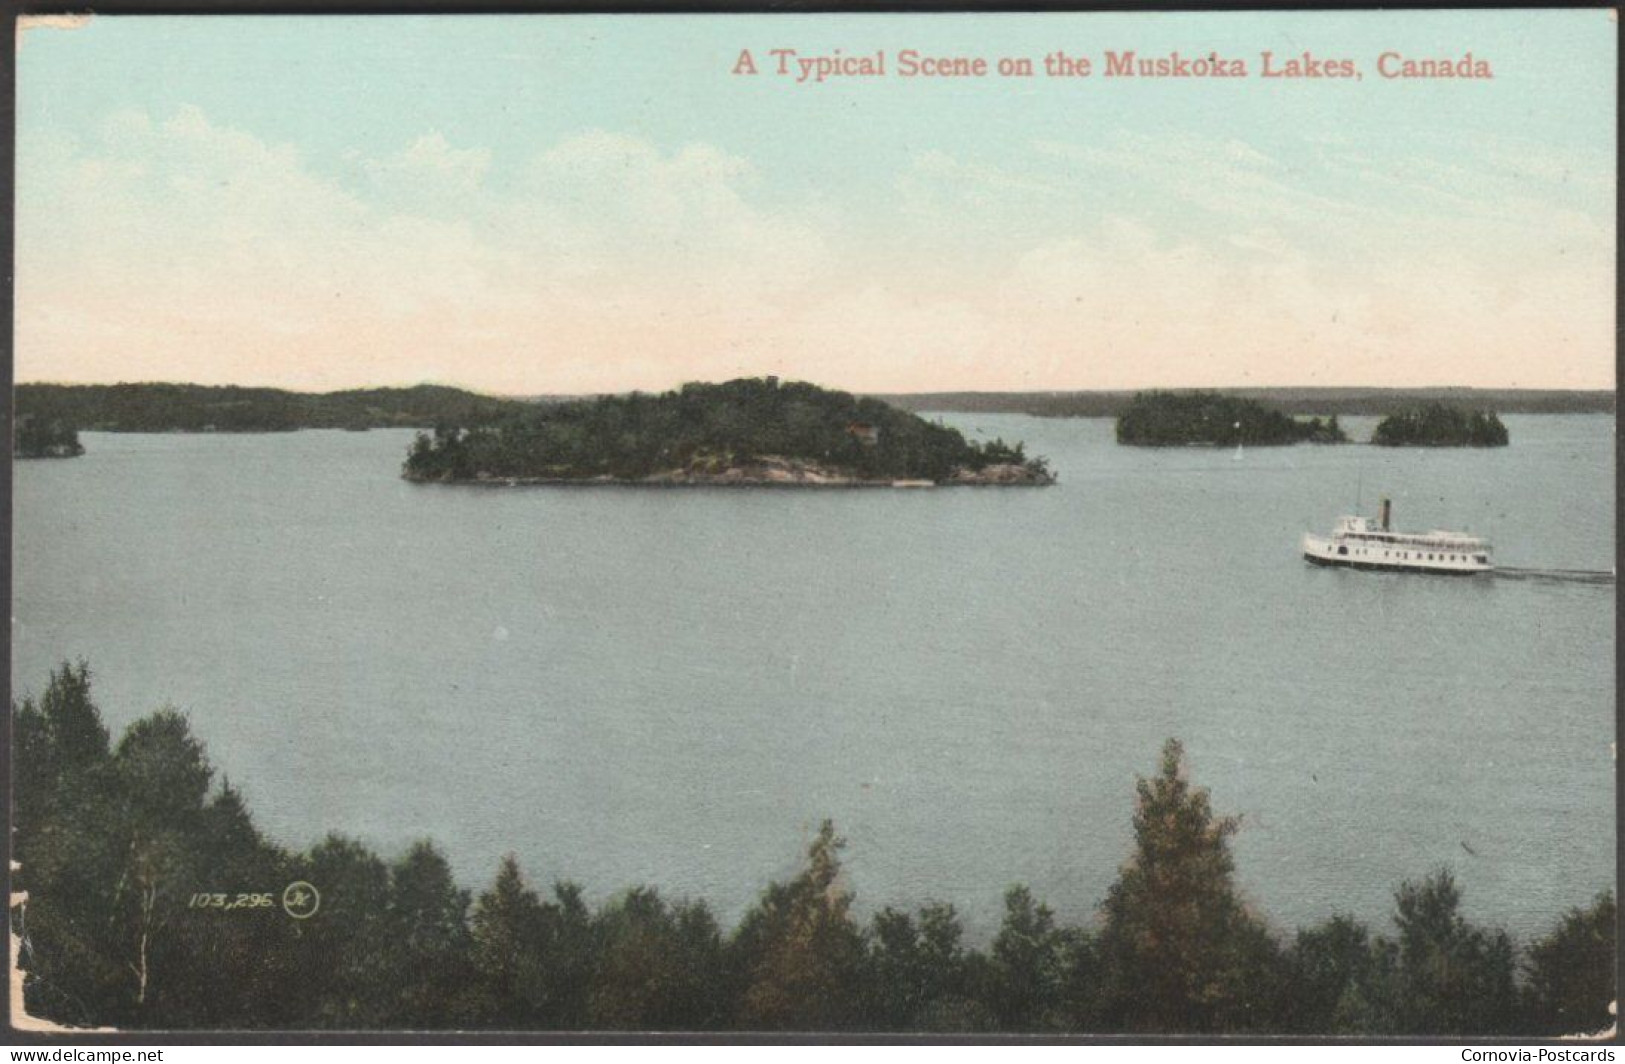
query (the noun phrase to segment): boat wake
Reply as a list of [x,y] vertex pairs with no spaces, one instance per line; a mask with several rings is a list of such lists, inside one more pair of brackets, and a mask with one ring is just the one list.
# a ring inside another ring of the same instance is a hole
[[1498,567],[1492,571],[1496,577],[1505,579],[1588,584],[1597,585],[1613,585],[1616,581],[1616,575],[1613,571],[1603,570],[1559,569],[1545,569],[1510,567]]

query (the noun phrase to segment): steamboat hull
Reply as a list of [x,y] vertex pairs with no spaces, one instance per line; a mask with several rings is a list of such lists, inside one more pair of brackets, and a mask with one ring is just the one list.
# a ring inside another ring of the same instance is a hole
[[1399,542],[1361,532],[1353,538],[1304,535],[1302,543],[1302,553],[1305,560],[1316,566],[1373,571],[1415,573],[1452,576],[1472,576],[1494,571],[1487,547],[1480,542],[1459,540],[1431,542],[1415,537]]
[[1356,569],[1367,571],[1417,573],[1433,575],[1469,577],[1492,571],[1489,567],[1473,569],[1463,568],[1433,568],[1425,566],[1361,561],[1354,561],[1347,558],[1332,558],[1322,557],[1306,552],[1303,556],[1311,564],[1319,567]]

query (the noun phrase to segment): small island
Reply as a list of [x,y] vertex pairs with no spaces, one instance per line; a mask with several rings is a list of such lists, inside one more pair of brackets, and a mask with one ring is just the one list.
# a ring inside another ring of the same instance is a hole
[[765,377],[712,383],[691,383],[658,396],[639,393],[532,406],[490,424],[467,426],[443,424],[416,437],[401,473],[411,481],[495,484],[856,487],[860,486],[1047,485],[1055,481],[1044,459],[1027,457],[1021,444],[968,442],[958,431],[880,402],[806,384]]
[[29,414],[19,414],[16,419],[14,442],[14,457],[19,459],[76,457],[84,454],[84,448],[78,438],[77,430],[71,425],[59,419],[51,419]]
[[1384,418],[1374,430],[1371,442],[1379,446],[1460,447],[1507,447],[1509,440],[1507,429],[1495,412],[1484,410],[1472,410],[1436,402],[1407,407]]
[[1119,444],[1150,447],[1191,446],[1270,446],[1302,443],[1344,443],[1348,441],[1334,414],[1327,421],[1320,418],[1297,419],[1253,400],[1211,392],[1178,393],[1165,391],[1138,392],[1117,418],[1116,437]]

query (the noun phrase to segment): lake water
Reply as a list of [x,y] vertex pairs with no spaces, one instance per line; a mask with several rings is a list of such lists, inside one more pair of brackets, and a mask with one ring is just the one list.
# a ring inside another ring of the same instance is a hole
[[1054,489],[791,491],[485,488],[409,485],[396,477],[410,432],[214,436],[85,434],[85,458],[15,465],[14,685],[38,692],[54,662],[88,658],[104,712],[115,729],[167,702],[181,708],[270,836],[298,848],[338,829],[393,855],[419,836],[436,839],[477,894],[510,849],[537,883],[574,877],[597,899],[639,882],[711,900],[728,927],[772,878],[792,875],[821,817],[835,818],[861,909],[950,900],[979,941],[996,929],[1006,886],[1025,881],[1067,921],[1089,921],[1130,848],[1134,778],[1154,771],[1163,740],[1178,736],[1217,810],[1245,818],[1234,848],[1244,894],[1278,930],[1348,911],[1386,930],[1396,885],[1445,865],[1459,875],[1469,915],[1528,937],[1614,881],[1614,587],[1497,577],[1451,579],[1313,569],[1297,556],[1298,536],[1389,493],[1399,527],[1466,529],[1492,537],[1503,566],[1610,570],[1614,561],[1612,417],[1506,417],[1513,443],[1504,450],[1397,451],[1368,447],[1149,451],[1115,446],[1110,421],[949,414],[967,433],[1024,440],[1060,473]]

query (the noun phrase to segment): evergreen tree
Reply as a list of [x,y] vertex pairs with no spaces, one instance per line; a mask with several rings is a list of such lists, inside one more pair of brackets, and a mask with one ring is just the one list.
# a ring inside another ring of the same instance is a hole
[[108,1023],[113,987],[121,981],[121,967],[105,946],[109,916],[108,885],[117,879],[121,853],[116,834],[108,829],[114,813],[108,733],[91,694],[89,666],[82,662],[55,670],[40,701],[26,700],[12,705],[13,829],[14,890],[26,891],[29,900],[17,913],[15,930],[21,939],[20,964],[27,973],[24,998],[30,1009],[78,1026]]
[[975,1031],[991,1026],[992,1018],[979,999],[983,986],[973,986],[974,955],[961,945],[963,930],[952,904],[934,903],[921,907],[918,923],[908,914],[888,907],[873,917],[869,937],[868,1024],[878,1029],[896,1031]]
[[1333,1014],[1331,1030],[1336,1034],[1383,1035],[1390,1036],[1402,1033],[1402,996],[1399,949],[1394,942],[1383,936],[1376,936],[1370,942],[1369,957],[1362,977],[1353,979],[1344,987]]
[[518,1029],[543,1023],[542,957],[544,944],[543,908],[538,895],[525,884],[516,859],[512,853],[504,857],[492,888],[480,896],[472,921],[472,962],[480,984],[479,1019],[483,1023],[502,1028]]
[[83,855],[63,844],[70,829],[88,827],[87,816],[100,814],[108,798],[109,735],[91,695],[89,666],[82,662],[75,666],[64,664],[52,673],[46,691],[37,704],[30,697],[13,704],[12,736],[14,857],[23,867],[21,882],[25,885],[36,877],[68,874],[72,859]]
[[[224,781],[205,804],[196,834],[187,839],[196,880],[171,896],[174,924],[169,953],[177,959],[170,966],[162,1024],[189,1027],[257,1027],[286,1025],[293,1017],[284,1000],[294,927],[279,908],[276,892],[291,879],[287,855],[267,842],[254,825],[240,792]],[[224,910],[190,908],[189,897],[197,887],[227,894],[228,904],[237,905],[247,897],[270,892],[272,905]]]
[[543,905],[543,1015],[546,1026],[561,1029],[585,1029],[588,1025],[590,991],[596,962],[596,947],[590,915],[580,886],[563,880],[554,884],[554,897]]
[[1179,742],[1170,739],[1164,748],[1160,773],[1153,780],[1140,779],[1134,819],[1135,853],[1109,891],[1099,946],[1104,972],[1102,1019],[1109,1029],[1129,1031],[1206,1032],[1267,1029],[1271,1025],[1276,964],[1275,947],[1262,925],[1245,911],[1235,893],[1228,841],[1240,824],[1236,818],[1214,816],[1206,790],[1190,787]]
[[1396,894],[1396,923],[1398,927],[1398,1029],[1401,1034],[1487,1035],[1513,1032],[1517,1017],[1512,943],[1503,932],[1482,930],[1468,923],[1460,913],[1460,893],[1449,870],[1440,870],[1419,883],[1405,882]]
[[1055,926],[1052,910],[1033,898],[1027,886],[1010,887],[1005,896],[1006,915],[990,952],[994,976],[993,1020],[1002,1031],[1035,1031],[1063,1027],[1061,995],[1066,977],[1067,939]]
[[290,927],[289,977],[281,987],[288,1011],[310,1025],[323,1028],[360,1029],[387,1026],[397,1013],[395,986],[401,973],[391,967],[396,929],[390,918],[391,892],[389,865],[358,841],[332,833],[295,862],[288,876],[317,886],[322,896],[317,914]]
[[745,982],[737,1025],[750,1029],[824,1030],[855,1026],[859,1021],[860,990],[864,958],[862,935],[849,914],[853,895],[842,886],[839,853],[845,841],[835,836],[832,821],[825,820],[808,851],[808,868],[788,884],[770,884],[757,906],[743,920],[730,947]]
[[384,921],[390,945],[389,955],[398,985],[394,1023],[405,1026],[455,1026],[470,1019],[474,996],[467,915],[470,900],[467,892],[457,887],[444,856],[427,840],[415,843],[391,868],[389,903]]
[[1525,1033],[1553,1036],[1595,1033],[1609,1028],[1613,1022],[1608,1003],[1616,999],[1615,981],[1617,908],[1612,891],[1600,895],[1589,908],[1570,910],[1558,928],[1533,944],[1529,951],[1526,1013],[1532,1025]]
[[1314,928],[1299,930],[1287,958],[1288,980],[1293,992],[1282,1019],[1286,1031],[1307,1034],[1358,1033],[1376,1024],[1370,1004],[1378,962],[1368,930],[1351,917],[1339,915]]
[[613,1029],[710,1029],[722,1025],[726,1011],[715,976],[721,969],[722,945],[720,931],[705,904],[685,902],[669,907],[652,888],[636,888],[605,908],[594,921],[596,964],[588,1006],[590,1027]]
[[[390,865],[357,842],[332,835],[303,854],[287,854],[258,833],[241,791],[220,783],[182,714],[164,709],[131,725],[112,750],[83,665],[57,669],[44,695],[12,705],[18,793],[13,851],[27,903],[12,910],[29,1010],[71,1024],[159,1028],[503,1028],[1012,1030],[1437,1035],[1559,1034],[1606,1028],[1613,991],[1615,901],[1606,893],[1527,950],[1527,985],[1515,987],[1516,950],[1505,934],[1469,924],[1448,871],[1402,886],[1396,894],[1395,937],[1374,937],[1348,916],[1300,931],[1285,955],[1237,899],[1228,845],[1237,821],[1213,815],[1206,792],[1188,785],[1178,743],[1167,744],[1159,774],[1137,786],[1134,854],[1109,892],[1098,936],[1062,926],[1024,887],[1007,892],[1005,920],[987,952],[967,948],[952,905],[878,913],[865,940],[852,919],[833,826],[825,821],[794,880],[770,885],[727,942],[703,902],[668,903],[652,888],[633,889],[591,915],[578,886],[560,882],[546,901],[530,889],[510,856],[473,911],[437,849],[420,842]],[[277,904],[233,912],[191,904],[198,893],[257,896],[298,879],[320,885],[321,907],[307,919],[291,919]]]

